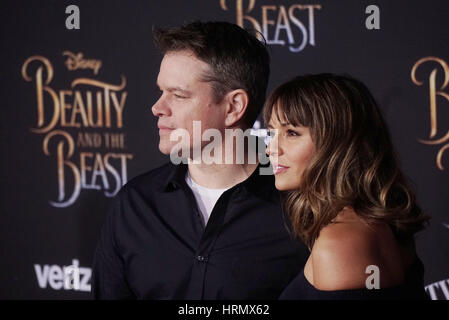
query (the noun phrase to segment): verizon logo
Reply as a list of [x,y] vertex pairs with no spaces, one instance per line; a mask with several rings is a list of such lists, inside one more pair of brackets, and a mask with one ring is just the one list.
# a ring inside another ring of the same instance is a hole
[[68,266],[48,265],[44,265],[34,264],[34,267],[38,282],[39,288],[46,289],[48,285],[51,288],[55,290],[70,290],[90,292],[91,288],[90,282],[92,273],[91,268],[79,267],[79,262],[76,258],[72,260],[72,265]]

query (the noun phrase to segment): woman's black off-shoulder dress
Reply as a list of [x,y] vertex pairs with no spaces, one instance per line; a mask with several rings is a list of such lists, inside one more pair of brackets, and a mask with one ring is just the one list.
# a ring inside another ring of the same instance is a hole
[[365,288],[357,289],[329,291],[318,290],[313,285],[309,283],[304,274],[304,269],[300,272],[284,290],[279,299],[282,300],[397,300],[399,299],[428,300],[429,298],[424,289],[423,283],[424,267],[420,259],[416,257],[411,265],[407,269],[404,283],[400,285],[392,287],[376,289],[369,289]]

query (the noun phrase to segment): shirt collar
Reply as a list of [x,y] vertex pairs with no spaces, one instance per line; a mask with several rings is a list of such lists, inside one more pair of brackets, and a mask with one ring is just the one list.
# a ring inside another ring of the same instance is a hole
[[181,186],[186,185],[185,178],[186,173],[188,168],[187,164],[181,163],[177,165],[172,164],[173,167],[166,179],[163,182],[161,188],[163,192],[168,192],[176,190],[180,188]]
[[[238,189],[242,193],[253,193],[265,198],[270,195],[274,189],[274,175],[261,175],[262,168],[268,168],[269,164],[264,165],[260,163],[259,164],[252,174],[244,181],[229,189]],[[182,163],[178,165],[172,165],[173,167],[171,171],[161,186],[161,191],[166,192],[174,191],[182,187],[188,187],[185,178],[188,168],[187,164]]]

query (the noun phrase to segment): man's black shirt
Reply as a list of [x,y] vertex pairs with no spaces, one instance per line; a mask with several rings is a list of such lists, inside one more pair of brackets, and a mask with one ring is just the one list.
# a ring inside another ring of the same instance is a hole
[[307,249],[298,241],[293,240],[287,229],[287,223],[282,214],[279,193],[275,188],[273,175],[259,175],[259,166],[249,178],[224,192],[215,205],[208,222],[205,226],[192,192],[185,181],[187,166],[168,164],[133,179],[126,184],[114,199],[111,209],[104,223],[94,258],[93,294],[96,299],[277,299],[284,288],[303,267],[308,255]]

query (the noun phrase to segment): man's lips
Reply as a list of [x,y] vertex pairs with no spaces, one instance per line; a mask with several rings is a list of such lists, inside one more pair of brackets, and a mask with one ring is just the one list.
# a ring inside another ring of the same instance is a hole
[[160,125],[158,125],[159,131],[159,133],[167,133],[172,131],[173,130],[175,129],[166,126]]
[[278,164],[274,164],[272,165],[273,167],[273,172],[275,175],[278,174],[285,172],[289,167]]

